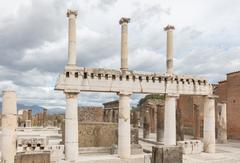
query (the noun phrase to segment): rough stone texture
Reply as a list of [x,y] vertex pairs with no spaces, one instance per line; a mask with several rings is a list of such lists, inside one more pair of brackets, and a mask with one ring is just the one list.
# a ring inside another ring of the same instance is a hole
[[103,108],[101,107],[89,106],[86,106],[82,107],[78,107],[78,121],[81,122],[103,122]]
[[198,154],[202,152],[203,150],[203,143],[199,140],[188,140],[184,141],[178,141],[177,144],[178,146],[182,147],[183,151],[183,154]]
[[217,103],[220,102],[226,102],[227,106],[227,132],[228,138],[240,139],[240,122],[239,124],[240,111],[240,71],[236,72],[234,72],[227,74],[227,79],[224,81],[219,82],[215,89],[214,90],[214,94],[218,96]]
[[113,145],[113,144],[117,144],[117,134],[116,130],[117,128],[117,124],[115,123],[106,123],[88,122],[83,122],[79,123],[79,147],[109,147]]
[[152,163],[182,163],[183,159],[182,158],[182,148],[177,146],[153,146],[152,149]]
[[176,137],[177,141],[185,140],[184,139],[184,131],[183,127],[184,129],[182,117],[182,112],[181,107],[180,109],[178,105],[179,103],[177,99],[176,117]]
[[43,152],[41,153],[17,153],[17,155],[15,157],[15,163],[50,163],[50,152]]
[[[184,128],[184,133],[188,135],[195,135],[196,137],[202,136],[203,136],[203,98],[200,96],[193,96],[181,95],[178,101],[179,103],[178,105],[179,107],[182,111],[182,117]],[[196,106],[199,112],[198,113],[195,111],[194,113],[194,108],[196,109]],[[196,133],[200,131],[200,133]],[[196,112],[197,114],[196,116]]]
[[[110,147],[114,144],[117,144],[118,138],[118,133],[117,129],[118,127],[117,123],[93,122],[80,122],[79,125],[79,147]],[[138,144],[138,129],[136,128],[132,128],[131,131],[131,144]]]

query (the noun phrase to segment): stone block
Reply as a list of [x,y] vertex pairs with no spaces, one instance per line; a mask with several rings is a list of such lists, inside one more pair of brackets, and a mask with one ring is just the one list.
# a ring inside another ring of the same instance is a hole
[[178,146],[153,146],[152,149],[152,162],[150,163],[182,163],[183,159],[182,154],[182,148]]
[[15,161],[13,162],[18,163],[50,163],[50,152],[45,151],[47,152],[35,153],[17,153],[16,157],[15,155]]
[[177,144],[178,146],[182,147],[183,151],[183,154],[198,154],[202,152],[203,150],[203,143],[199,140],[189,140],[185,141],[178,141]]

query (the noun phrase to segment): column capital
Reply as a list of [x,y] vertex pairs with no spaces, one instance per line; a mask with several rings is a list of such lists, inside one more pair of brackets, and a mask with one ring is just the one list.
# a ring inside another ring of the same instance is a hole
[[79,93],[77,92],[64,92],[66,96],[67,99],[76,98],[77,98],[77,97]]
[[67,17],[70,17],[70,15],[74,15],[76,18],[78,14],[78,11],[77,10],[69,9],[67,11]]
[[130,18],[128,18],[122,17],[119,21],[120,26],[121,25],[125,23],[128,23],[126,24],[130,23]]
[[176,28],[172,25],[166,25],[168,26],[164,27],[164,31],[176,30],[174,29]]

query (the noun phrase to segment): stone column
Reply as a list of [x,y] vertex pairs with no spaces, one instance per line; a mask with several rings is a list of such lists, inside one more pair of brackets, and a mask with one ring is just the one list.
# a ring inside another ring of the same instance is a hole
[[5,90],[4,92],[3,90],[2,107],[2,144],[1,148],[2,156],[2,162],[5,163],[14,163],[14,158],[16,154],[16,138],[17,118],[17,111],[16,96],[16,92],[11,90]]
[[173,73],[173,30],[176,28],[173,26],[169,25],[164,28],[164,29],[167,33],[167,58],[166,56],[167,60],[166,64],[167,66],[167,73],[168,75],[172,75]]
[[143,124],[143,138],[148,139],[149,139],[150,133],[150,112],[148,107],[145,111],[144,115]]
[[179,141],[183,141],[184,139],[184,128],[182,116],[182,111],[180,107],[179,106],[179,100],[177,100],[176,116],[176,140]]
[[204,99],[204,131],[203,135],[204,147],[204,151],[208,153],[215,153],[215,97],[213,96],[209,97],[207,95]]
[[43,109],[43,127],[47,127],[48,123],[48,118],[47,117],[48,113],[47,112],[48,110],[47,109]]
[[130,18],[121,18],[119,22],[119,23],[121,26],[121,69],[124,74],[128,69],[128,23],[130,22]]
[[226,107],[226,103],[218,103],[217,106],[217,139],[219,143],[227,143],[227,118]]
[[66,97],[66,101],[65,120],[65,157],[67,161],[74,161],[77,159],[78,155],[78,100],[77,98],[79,93],[71,92],[65,92]]
[[176,101],[178,97],[177,95],[169,95],[169,94],[165,96],[165,108],[164,113],[165,111],[164,122],[164,145],[176,145]]
[[157,136],[156,141],[159,142],[164,140],[164,104],[158,104],[157,107]]
[[68,10],[67,12],[67,16],[69,19],[68,18],[69,23],[68,40],[69,38],[68,43],[68,65],[76,65],[76,18],[78,13],[77,10]]
[[129,101],[131,93],[121,92],[119,94],[119,110],[118,133],[118,154],[120,158],[129,158],[131,152],[130,133],[130,105]]
[[156,133],[156,125],[155,121],[156,123],[155,118],[155,108],[152,106],[150,106],[149,110],[150,108],[150,122],[151,126],[150,130],[151,128],[151,133]]
[[201,132],[200,127],[201,127],[200,122],[200,113],[198,105],[194,104],[193,107],[193,117],[194,121],[193,119],[194,134],[194,139],[200,139],[200,130]]

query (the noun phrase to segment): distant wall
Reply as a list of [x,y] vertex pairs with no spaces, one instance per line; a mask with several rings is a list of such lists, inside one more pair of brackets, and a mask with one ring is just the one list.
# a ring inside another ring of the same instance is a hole
[[78,120],[81,122],[103,122],[103,107],[79,107],[78,110]]
[[50,152],[44,152],[40,153],[27,153],[29,154],[23,153],[17,153],[17,155],[15,157],[15,163],[50,163]]

